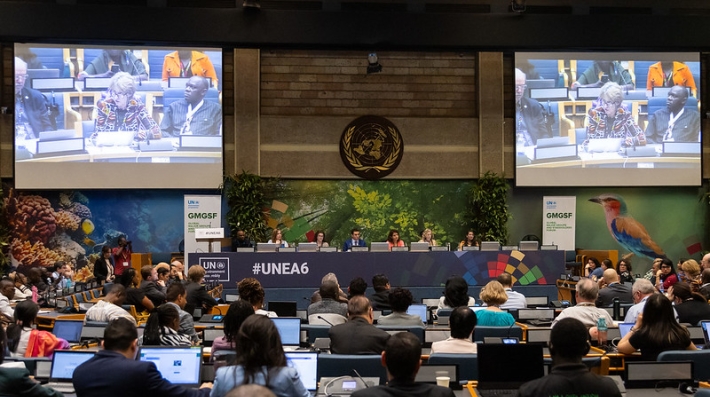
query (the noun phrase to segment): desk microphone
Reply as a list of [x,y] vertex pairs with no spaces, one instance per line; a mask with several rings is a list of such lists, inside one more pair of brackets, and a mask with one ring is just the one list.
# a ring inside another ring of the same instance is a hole
[[510,338],[511,336],[512,327],[515,326],[516,323],[514,321],[509,327],[507,333],[507,338]]
[[356,369],[353,368],[353,371],[356,375],[362,382],[364,384],[365,388],[369,388],[368,384],[365,381]]
[[335,325],[333,324],[327,320],[323,317],[319,315],[318,314],[317,318],[324,321],[325,322],[332,327],[333,326]]

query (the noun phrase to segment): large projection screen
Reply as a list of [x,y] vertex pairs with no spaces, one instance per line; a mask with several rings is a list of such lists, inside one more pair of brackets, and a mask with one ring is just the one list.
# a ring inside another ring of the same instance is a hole
[[701,169],[702,143],[700,103],[700,65],[698,53],[635,53],[601,52],[568,53],[554,52],[516,52],[515,57],[515,120],[516,186],[700,186],[702,177]]
[[137,188],[217,188],[223,180],[223,144],[221,94],[222,76],[222,49],[136,46],[103,46],[18,43],[15,47],[15,134],[14,138],[15,168],[15,187],[19,189],[53,189],[76,188],[110,189]]

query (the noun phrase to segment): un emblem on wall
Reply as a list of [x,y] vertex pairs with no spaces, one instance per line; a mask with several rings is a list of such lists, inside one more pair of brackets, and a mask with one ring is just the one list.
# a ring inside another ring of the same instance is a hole
[[354,174],[365,179],[378,179],[386,176],[393,172],[399,164],[403,155],[403,143],[401,135],[396,126],[386,118],[375,116],[363,116],[354,120],[345,128],[340,141],[340,153],[345,166]]

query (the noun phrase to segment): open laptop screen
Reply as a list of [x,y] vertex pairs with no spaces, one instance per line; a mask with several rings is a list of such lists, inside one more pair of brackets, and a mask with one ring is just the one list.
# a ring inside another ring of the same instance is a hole
[[305,388],[310,391],[314,391],[317,390],[317,379],[318,353],[314,352],[285,352],[288,364],[288,365],[296,368],[300,378]]
[[53,381],[71,381],[74,371],[78,366],[87,361],[94,356],[96,352],[85,350],[56,350],[53,355],[50,377]]
[[83,325],[83,321],[81,320],[76,321],[66,320],[60,321],[54,321],[54,327],[52,332],[56,337],[64,339],[71,343],[76,343],[80,342]]
[[277,318],[272,318],[272,320],[275,324],[280,336],[283,345],[292,346],[298,346],[300,343],[300,333],[301,319],[297,317],[293,318],[286,318],[281,317]]
[[140,361],[153,362],[163,377],[174,384],[180,384],[186,386],[200,386],[202,355],[202,348],[198,347],[154,347],[142,347],[138,357]]
[[426,323],[427,319],[427,306],[424,304],[411,304],[408,308],[406,313],[410,315],[417,315],[422,319],[423,323]]

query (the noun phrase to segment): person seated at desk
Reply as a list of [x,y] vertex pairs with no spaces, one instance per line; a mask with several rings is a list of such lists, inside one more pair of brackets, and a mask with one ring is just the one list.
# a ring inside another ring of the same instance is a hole
[[634,90],[634,85],[633,80],[629,71],[618,61],[600,60],[594,62],[587,70],[585,70],[571,86],[572,90],[580,87],[601,87],[606,83],[610,82],[622,87],[626,90]]
[[506,302],[499,307],[502,309],[525,309],[527,305],[526,297],[521,293],[512,290],[512,276],[508,273],[501,273],[497,278],[497,280],[502,286],[508,298]]
[[14,313],[14,309],[11,307],[10,302],[14,297],[15,292],[15,288],[13,282],[8,279],[2,279],[0,282],[0,319],[3,319],[4,315],[4,320],[9,322],[13,319]]
[[375,274],[372,279],[372,283],[375,293],[369,297],[373,310],[387,310],[391,308],[390,303],[390,292],[391,286],[388,277],[384,274]]
[[695,290],[699,289],[701,283],[701,268],[699,264],[693,259],[688,259],[679,264],[679,267],[677,275],[680,281],[686,282]]
[[205,78],[197,76],[192,76],[187,82],[185,87],[184,98],[173,102],[164,110],[164,115],[160,125],[163,136],[168,137],[177,137],[181,135],[210,135],[217,136],[221,134],[222,120],[222,110],[219,104],[209,100],[204,99],[209,89],[209,83]]
[[701,274],[701,284],[699,289],[699,293],[703,295],[706,299],[706,300],[710,300],[710,269],[703,269],[702,273]]
[[182,282],[185,277],[184,268],[184,264],[178,260],[173,260],[170,264],[170,279],[174,282]]
[[471,228],[467,233],[464,239],[459,243],[458,248],[459,251],[463,250],[463,247],[472,247],[476,246],[476,247],[480,246],[480,243],[476,240],[474,231]]
[[552,136],[545,119],[543,106],[536,100],[525,96],[526,87],[526,75],[521,70],[516,68],[515,73],[516,125],[516,145],[520,150],[520,146],[535,146],[539,138],[551,138]]
[[596,301],[596,307],[611,307],[615,298],[618,298],[621,304],[626,304],[633,303],[632,288],[630,284],[621,284],[617,271],[611,268],[604,271],[602,280],[604,286],[599,290],[598,297]]
[[450,388],[424,383],[418,383],[414,381],[421,365],[421,342],[417,337],[408,332],[401,332],[390,337],[381,356],[382,365],[386,368],[388,381],[386,385],[380,385],[359,390],[353,393],[351,397],[393,397],[398,396],[421,397],[453,397],[454,393]]
[[313,242],[315,242],[318,248],[327,247],[329,247],[329,243],[325,240],[325,235],[324,231],[320,230],[319,230],[315,232]]
[[622,88],[617,83],[609,82],[602,86],[597,104],[588,111],[587,120],[588,123],[586,132],[587,140],[607,138],[618,138],[622,139],[622,143],[625,147],[638,146],[645,146],[647,142],[644,134],[631,113],[622,106],[623,96]]
[[126,297],[126,292],[125,287],[119,284],[114,284],[111,289],[104,298],[99,301],[87,310],[86,315],[86,321],[109,322],[118,318],[125,318],[135,324],[136,324],[135,318],[120,306],[124,304]]
[[135,132],[135,138],[141,141],[148,139],[161,139],[160,129],[139,98],[134,96],[136,91],[134,80],[128,73],[120,72],[112,77],[109,84],[108,91],[96,104],[95,115],[95,132],[130,131]]
[[642,314],[638,315],[635,324],[631,329],[618,343],[617,348],[620,353],[631,354],[638,350],[641,350],[641,359],[645,361],[656,361],[658,354],[664,351],[673,350],[696,350],[696,346],[692,343],[688,329],[681,325],[675,320],[673,308],[670,300],[661,294],[654,294],[647,299]]
[[17,301],[26,299],[32,297],[32,291],[27,286],[28,282],[26,276],[19,272],[16,271],[11,273],[9,278],[13,281],[14,285],[14,295],[13,300]]
[[168,82],[169,77],[191,77],[196,76],[211,79],[213,87],[218,87],[218,78],[213,64],[208,56],[201,52],[182,49],[165,55],[162,70],[162,81]]
[[663,258],[661,262],[660,269],[656,274],[656,283],[655,285],[656,289],[662,293],[666,291],[673,285],[678,281],[678,277],[674,268],[673,262],[667,258]]
[[192,314],[185,311],[184,308],[187,303],[187,292],[183,284],[179,283],[173,283],[167,288],[166,295],[167,305],[173,306],[178,312],[180,320],[178,333],[186,336],[196,345],[199,341],[199,337],[195,329]]
[[694,96],[696,96],[697,89],[693,74],[686,64],[682,62],[672,61],[662,61],[651,65],[648,71],[646,89],[650,91],[655,87],[667,87],[680,86],[690,88]]
[[143,345],[180,346],[191,346],[191,341],[189,336],[179,333],[180,321],[180,316],[178,311],[173,305],[167,304],[163,304],[151,313],[146,323],[145,330],[143,337]]
[[688,93],[687,89],[681,86],[674,86],[669,90],[665,108],[657,110],[650,116],[645,135],[649,142],[658,144],[669,141],[678,142],[699,142],[700,136],[700,116],[697,110],[685,107],[688,99]]
[[25,300],[17,304],[14,315],[14,322],[7,327],[8,347],[12,357],[51,357],[55,350],[69,348],[69,344],[66,340],[59,338],[47,331],[35,329],[36,318],[39,311],[39,306],[31,300]]
[[436,246],[438,245],[436,241],[436,240],[433,239],[433,234],[431,229],[427,228],[421,232],[421,238],[419,241],[420,243],[424,242],[429,244],[429,246]]
[[267,311],[263,309],[264,304],[265,292],[262,286],[258,280],[254,278],[245,278],[237,283],[237,286],[240,299],[249,302],[252,306],[255,312],[255,314],[262,315],[269,317],[279,317],[274,311]]
[[244,384],[237,387],[228,392],[224,397],[277,397],[274,393],[266,387],[261,385],[253,384]]
[[[238,333],[241,326],[244,321],[255,312],[250,303],[244,300],[239,300],[230,304],[223,321],[224,327],[224,336],[215,338],[212,345],[212,352],[215,352],[219,350],[235,350],[238,337]],[[214,360],[214,355],[212,355],[210,359]]]
[[253,247],[253,244],[251,240],[247,239],[245,231],[242,229],[237,229],[236,233],[232,241],[232,251],[235,252],[237,251],[237,248],[245,248]]
[[599,316],[605,319],[607,326],[611,326],[615,323],[612,317],[606,310],[596,307],[595,303],[598,297],[598,287],[597,283],[587,278],[583,278],[576,284],[575,289],[576,306],[569,307],[563,310],[553,321],[551,325],[553,329],[560,320],[570,317],[581,321],[587,328],[596,327]]
[[408,289],[397,287],[389,295],[389,301],[392,313],[386,316],[379,317],[378,321],[378,325],[395,326],[415,326],[424,327],[423,319],[418,315],[411,315],[406,313],[408,308],[413,302],[413,297],[411,293]]
[[[331,281],[338,285],[339,284],[337,277],[334,273],[330,272],[323,276],[321,280],[321,284],[323,284],[327,281]],[[348,297],[343,290],[339,288],[337,301],[339,302],[348,303]],[[310,298],[310,302],[313,303],[320,301],[322,299],[320,295],[320,288],[319,290],[314,291]]]
[[122,317],[110,322],[105,330],[102,345],[103,349],[97,352],[95,356],[80,365],[74,370],[72,381],[75,388],[77,397],[122,397],[126,396],[143,397],[169,396],[174,397],[209,397],[212,383],[203,383],[200,389],[192,389],[172,384],[161,375],[154,362],[135,360],[138,352],[138,333],[135,325]]
[[364,296],[367,289],[367,284],[365,280],[361,277],[356,277],[350,281],[348,288],[348,299],[349,299],[355,296]]
[[651,281],[651,284],[655,285],[655,278],[656,273],[660,270],[660,266],[662,261],[662,258],[655,258],[652,263],[652,267],[644,274],[643,278],[647,280]]
[[481,289],[479,297],[487,307],[476,312],[477,321],[477,325],[482,326],[512,326],[515,322],[514,317],[509,313],[500,309],[500,305],[504,304],[508,298],[503,286],[498,281],[494,280],[489,282]]
[[620,281],[622,284],[626,284],[633,285],[634,279],[632,273],[632,266],[630,260],[626,259],[620,259],[617,264],[617,272],[619,276]]
[[347,316],[347,305],[348,304],[336,301],[339,295],[339,285],[332,281],[326,281],[321,284],[319,291],[320,291],[321,300],[317,302],[310,304],[307,309],[307,313],[309,317],[315,314],[326,314],[328,313],[341,315],[345,319]]
[[377,328],[373,325],[373,314],[370,302],[365,296],[355,296],[348,303],[348,309],[349,321],[345,323],[336,325],[330,328],[329,335],[331,343],[330,346],[332,354],[381,354],[390,335],[383,330]]
[[126,293],[126,297],[125,305],[133,305],[138,313],[143,312],[151,312],[155,307],[151,300],[146,296],[144,292],[137,287],[140,282],[140,277],[133,268],[129,268],[122,272],[124,273],[118,279],[118,283],[124,286]]
[[109,50],[103,50],[101,54],[94,59],[86,68],[77,75],[77,80],[83,80],[89,77],[97,77],[106,78],[113,77],[119,73],[125,73],[129,76],[134,76],[141,80],[147,80],[148,76],[146,72],[145,67],[141,61],[136,58],[132,51],[128,50],[111,49]]
[[467,306],[460,306],[453,310],[449,318],[449,324],[451,331],[451,336],[445,340],[433,342],[431,348],[431,353],[450,353],[473,354],[477,353],[476,343],[472,342],[472,336],[477,323],[477,315]]
[[351,231],[351,239],[345,241],[342,248],[342,252],[351,251],[352,246],[363,247],[367,246],[365,240],[360,238],[361,236],[360,230],[354,227]]
[[585,272],[587,275],[587,277],[595,281],[599,280],[603,275],[603,270],[600,263],[597,258],[590,257],[585,267]]
[[453,308],[461,306],[475,306],[476,303],[474,298],[468,296],[468,283],[460,276],[454,275],[447,280],[445,285],[444,296],[440,297],[438,305],[437,312],[441,309],[448,308]]
[[47,106],[47,101],[41,92],[31,88],[25,87],[27,76],[27,63],[17,57],[14,58],[15,66],[15,129],[18,140],[24,142],[24,139],[31,139],[38,138],[40,132],[54,130],[51,123]]
[[204,284],[204,277],[206,273],[205,269],[199,265],[193,265],[188,270],[188,283],[184,285],[187,292],[187,302],[184,309],[186,312],[194,314],[195,309],[202,309],[203,314],[209,313],[212,308],[217,305],[216,300],[208,293]]
[[694,326],[699,324],[700,320],[710,320],[710,306],[704,296],[692,290],[691,286],[685,282],[679,282],[670,287],[668,293],[668,297],[673,303],[678,316],[679,323],[688,323]]
[[584,396],[598,396],[621,397],[621,393],[613,380],[607,377],[600,376],[590,372],[589,368],[582,362],[582,358],[589,352],[590,346],[585,325],[573,318],[567,318],[560,321],[550,332],[549,347],[553,362],[551,372],[546,376],[526,383],[521,386],[518,392],[519,397]]
[[165,292],[160,291],[156,283],[158,278],[156,269],[150,265],[146,265],[141,268],[141,274],[142,280],[140,283],[140,289],[151,301],[153,305],[157,307],[165,302]]
[[398,230],[393,229],[389,231],[387,239],[388,246],[390,250],[391,251],[393,247],[405,247],[405,242],[400,239],[400,235]]
[[[632,286],[632,293],[634,305],[627,309],[624,321],[626,323],[635,323],[638,316],[643,311],[648,298],[658,292],[650,281],[645,279],[637,279]],[[678,317],[677,313],[675,313],[676,320]]]
[[[4,358],[4,354],[0,354],[0,390],[12,396],[35,397],[63,397],[63,394],[48,387],[44,387],[38,382],[33,379],[23,363],[16,363],[20,366],[16,366],[11,363],[3,364]],[[7,341],[5,328],[0,325],[0,352],[5,352],[7,348]]]
[[289,246],[288,242],[284,240],[283,241],[282,232],[280,229],[273,229],[272,234],[272,238],[268,240],[267,244],[276,244],[277,247],[282,248],[288,248]]
[[27,284],[29,288],[36,287],[39,293],[46,291],[49,287],[42,279],[42,270],[38,267],[34,267],[29,269],[28,274],[28,284]]

